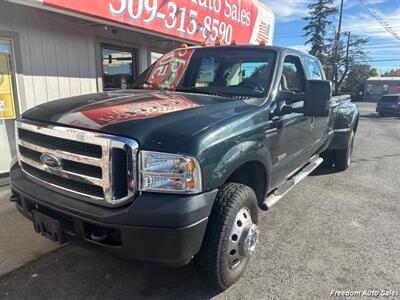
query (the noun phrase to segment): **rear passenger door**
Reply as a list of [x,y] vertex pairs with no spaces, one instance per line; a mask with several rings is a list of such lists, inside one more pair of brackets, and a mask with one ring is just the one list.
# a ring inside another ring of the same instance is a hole
[[[313,118],[305,116],[304,113],[290,111],[289,106],[293,108],[300,108],[304,106],[304,101],[291,104],[283,98],[277,104],[279,112],[275,113],[272,119],[272,126],[277,129],[274,137],[274,141],[270,141],[272,146],[273,168],[278,181],[284,180],[286,176],[306,162],[312,154],[313,138]],[[280,90],[287,90],[292,91],[299,95],[303,95],[305,92],[306,78],[301,60],[299,57],[292,55],[285,56],[282,72],[282,76]]]

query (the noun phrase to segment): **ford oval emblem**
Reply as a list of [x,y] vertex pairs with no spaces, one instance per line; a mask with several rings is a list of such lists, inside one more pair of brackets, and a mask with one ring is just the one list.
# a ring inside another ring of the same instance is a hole
[[52,168],[60,168],[61,166],[61,160],[54,155],[49,153],[44,153],[40,155],[40,160],[42,164]]

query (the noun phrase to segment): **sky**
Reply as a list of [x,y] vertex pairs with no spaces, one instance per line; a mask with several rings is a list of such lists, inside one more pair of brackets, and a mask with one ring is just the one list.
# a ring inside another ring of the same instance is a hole
[[[400,41],[387,32],[381,24],[379,24],[363,5],[357,0],[344,0],[342,31],[351,31],[351,33],[360,37],[366,37],[370,40],[365,46],[368,56],[368,62],[381,73],[391,69],[400,69]],[[304,45],[306,39],[303,35],[303,27],[307,24],[302,18],[307,15],[308,11],[307,6],[314,0],[261,0],[274,11],[276,21],[275,28],[274,45],[286,46],[307,52],[308,47]],[[364,3],[377,15],[390,24],[393,30],[400,36],[400,0],[361,0]],[[334,25],[338,26],[338,16],[333,19]],[[336,0],[336,6],[340,8],[340,0]],[[334,31],[331,27],[329,31]]]

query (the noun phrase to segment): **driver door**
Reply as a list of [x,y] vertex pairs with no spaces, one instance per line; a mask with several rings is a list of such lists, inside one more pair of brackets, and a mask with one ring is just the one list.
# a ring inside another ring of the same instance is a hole
[[[305,116],[304,113],[295,112],[291,112],[288,106],[295,108],[300,108],[304,105],[303,101],[290,104],[285,101],[285,98],[276,103],[276,111],[271,119],[272,127],[276,132],[271,143],[273,165],[273,169],[277,179],[277,183],[283,181],[287,176],[306,162],[312,154],[314,118]],[[306,79],[300,58],[292,55],[287,55],[284,61],[280,86],[280,90],[285,90],[292,91],[299,95],[304,94],[305,90]]]

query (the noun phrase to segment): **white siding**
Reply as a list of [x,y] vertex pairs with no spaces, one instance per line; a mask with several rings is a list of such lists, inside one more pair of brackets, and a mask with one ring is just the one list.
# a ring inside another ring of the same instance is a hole
[[89,33],[82,32],[79,28],[72,23],[67,21],[66,17],[37,9],[9,3],[4,1],[0,1],[0,31],[7,31],[19,34],[18,40],[22,54],[16,59],[21,59],[22,70],[20,78],[22,78],[24,91],[25,99],[20,99],[20,107],[22,111],[41,103],[70,96],[89,93],[96,91],[95,49],[93,36]]
[[177,46],[180,42],[174,42],[168,39],[148,35],[120,28],[113,30],[99,23],[27,6],[0,0],[0,38],[3,33],[17,34],[16,42],[21,50],[16,55],[16,59],[21,66],[17,76],[20,113],[36,105],[49,101],[72,96],[97,92],[102,89],[100,53],[100,43],[104,43],[119,46],[136,48],[139,55],[137,62],[139,73],[147,68],[151,51],[165,52]]

